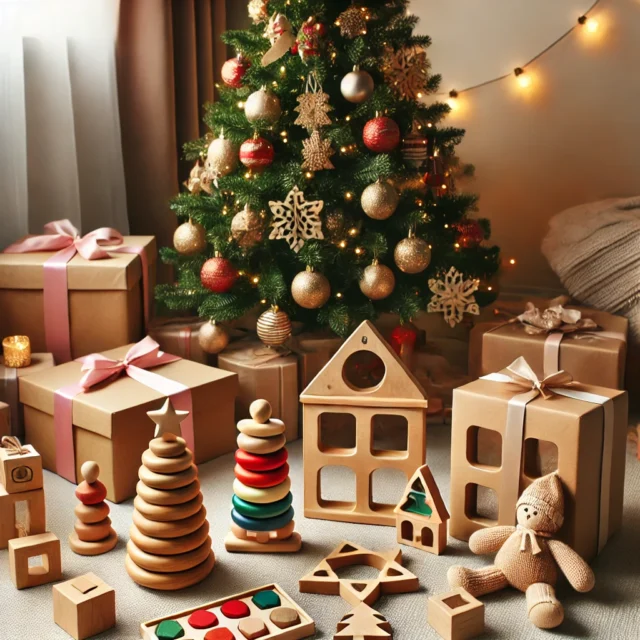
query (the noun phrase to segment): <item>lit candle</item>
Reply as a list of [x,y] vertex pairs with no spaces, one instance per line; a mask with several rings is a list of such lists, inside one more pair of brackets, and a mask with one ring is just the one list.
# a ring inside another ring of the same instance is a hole
[[31,350],[30,341],[27,336],[12,336],[4,338],[3,344],[4,365],[8,367],[19,368],[26,367],[31,364]]

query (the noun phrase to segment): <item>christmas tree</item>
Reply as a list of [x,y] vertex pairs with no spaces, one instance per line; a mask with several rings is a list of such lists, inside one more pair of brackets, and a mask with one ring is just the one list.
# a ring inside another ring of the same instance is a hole
[[[279,307],[280,321],[273,314],[265,319],[286,334],[286,315],[309,326],[324,325],[343,337],[362,321],[384,311],[396,313],[403,322],[429,307],[439,310],[434,291],[453,267],[467,280],[479,280],[478,303],[491,302],[487,284],[499,267],[499,248],[483,244],[490,232],[488,221],[471,217],[476,208],[477,196],[456,191],[455,179],[471,170],[459,162],[454,151],[465,131],[441,125],[450,108],[446,103],[426,100],[439,89],[440,76],[431,73],[426,51],[431,38],[413,33],[418,19],[408,11],[409,0],[369,0],[365,2],[310,0],[251,0],[248,9],[254,24],[245,30],[227,31],[222,38],[238,55],[224,63],[218,100],[205,111],[210,134],[185,146],[186,157],[197,161],[183,191],[171,204],[180,222],[172,248],[162,248],[162,259],[176,268],[177,283],[158,287],[157,298],[170,309],[197,312],[201,317],[221,322],[233,321],[258,306],[262,312]],[[208,325],[210,348],[217,351],[226,344],[224,328]]]

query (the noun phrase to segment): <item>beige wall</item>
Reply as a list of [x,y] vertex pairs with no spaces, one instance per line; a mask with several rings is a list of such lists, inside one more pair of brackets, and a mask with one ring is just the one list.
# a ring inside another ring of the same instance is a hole
[[[640,194],[640,0],[602,0],[593,14],[602,25],[596,37],[588,38],[584,31],[575,32],[535,63],[535,83],[528,95],[517,89],[513,77],[469,93],[447,122],[468,129],[460,150],[461,158],[476,165],[476,178],[468,187],[480,194],[480,214],[492,219],[495,241],[502,247],[505,257],[514,256],[519,263],[503,275],[503,287],[557,287],[557,281],[539,250],[550,216],[570,206],[611,196],[628,196]],[[418,29],[432,37],[433,43],[429,53],[434,71],[442,73],[444,90],[472,85],[507,72],[538,53],[563,32],[590,6],[591,0],[424,0],[413,0],[412,10],[422,18]]]

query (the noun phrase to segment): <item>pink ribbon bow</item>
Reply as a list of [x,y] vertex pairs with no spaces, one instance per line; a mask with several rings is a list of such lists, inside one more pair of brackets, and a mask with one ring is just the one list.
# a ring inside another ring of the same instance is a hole
[[191,390],[185,385],[152,372],[147,369],[179,360],[180,357],[160,351],[159,344],[148,336],[141,341],[133,345],[122,360],[114,360],[101,354],[94,354],[81,358],[83,375],[79,382],[57,390],[54,395],[54,423],[56,447],[56,472],[72,482],[76,482],[75,459],[73,440],[73,399],[78,395],[101,383],[111,383],[123,374],[165,396],[170,396],[176,409],[188,411],[189,415],[181,424],[182,434],[189,448],[194,451],[194,432]]

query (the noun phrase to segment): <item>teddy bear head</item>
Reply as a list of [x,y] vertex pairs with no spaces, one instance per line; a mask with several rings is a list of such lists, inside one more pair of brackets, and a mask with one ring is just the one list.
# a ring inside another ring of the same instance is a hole
[[561,483],[556,472],[537,479],[523,492],[516,505],[516,516],[518,524],[525,528],[550,534],[554,534],[561,528],[564,517],[564,497]]

